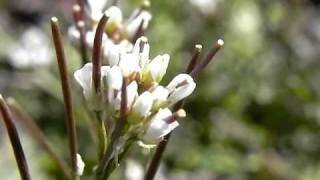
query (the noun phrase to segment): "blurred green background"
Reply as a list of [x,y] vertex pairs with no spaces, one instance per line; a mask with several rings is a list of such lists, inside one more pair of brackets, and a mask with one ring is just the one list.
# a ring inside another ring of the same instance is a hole
[[[303,0],[151,0],[151,9],[153,17],[147,36],[150,40],[151,58],[160,53],[169,53],[171,57],[168,73],[163,81],[164,85],[177,73],[183,71],[191,57],[194,44],[202,43],[206,52],[219,37],[225,40],[225,46],[216,59],[197,80],[197,89],[186,103],[187,118],[181,120],[181,125],[175,131],[159,173],[156,179],[193,180],[199,179],[208,180],[275,180],[279,179],[315,180],[320,179],[320,13],[319,1]],[[74,70],[80,67],[80,60],[79,56],[67,37],[67,29],[72,24],[71,9],[73,1],[51,0],[17,0],[7,1],[1,0],[0,5],[0,90],[5,97],[14,97],[36,121],[43,130],[56,152],[67,160],[68,154],[64,113],[57,69],[49,28],[49,18],[54,15],[60,18],[65,36],[65,42],[71,79]],[[19,130],[34,179],[63,179],[62,175],[47,155],[31,137],[26,128],[17,122]],[[78,128],[80,153],[86,162],[84,179],[89,179],[96,157],[94,146],[88,130],[88,120],[81,105],[81,91],[74,82],[74,101]],[[18,173],[6,132],[1,121],[0,126],[0,179],[18,179]],[[16,50],[29,45],[35,38],[34,34],[42,40],[35,40],[34,46],[26,51],[30,53],[38,47],[44,47],[42,63],[28,67],[15,63],[14,58],[25,58],[30,61],[40,61],[38,55],[27,58],[25,53]],[[136,145],[131,152],[130,159],[144,168],[152,152],[143,151]],[[139,6],[140,0],[120,0],[120,5],[126,17]],[[113,179],[123,179],[124,165],[114,175]],[[28,38],[26,31],[36,29],[35,33]]]

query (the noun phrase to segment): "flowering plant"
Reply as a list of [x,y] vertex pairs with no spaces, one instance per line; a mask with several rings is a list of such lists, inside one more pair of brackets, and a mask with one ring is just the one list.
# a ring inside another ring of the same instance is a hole
[[[124,26],[122,22],[122,13],[118,7],[112,6],[103,13],[101,8],[105,1],[89,1],[89,17],[92,24],[92,29],[84,33],[83,18],[80,11],[86,8],[78,6],[74,9],[77,28],[70,28],[69,33],[74,40],[79,40],[84,61],[83,67],[74,72],[74,78],[81,88],[83,93],[84,101],[92,118],[98,138],[97,147],[98,162],[94,171],[96,180],[107,179],[123,159],[133,143],[137,142],[141,147],[150,149],[157,146],[156,152],[149,166],[145,179],[153,179],[171,133],[179,124],[178,120],[186,116],[183,106],[184,99],[194,91],[196,86],[194,79],[208,64],[223,45],[223,41],[219,39],[202,61],[198,62],[202,48],[202,45],[196,45],[194,53],[186,71],[177,75],[167,84],[163,85],[161,81],[167,70],[170,58],[169,54],[161,54],[153,58],[149,57],[150,46],[146,37],[141,35],[152,16],[146,11],[146,5],[136,12]],[[64,172],[68,178],[77,179],[82,175],[85,165],[81,157],[78,153],[75,123],[73,115],[72,98],[61,34],[57,18],[53,17],[51,23],[53,37],[59,69],[62,89],[65,105],[71,162],[71,176],[68,172]],[[11,130],[12,124],[9,111],[3,98],[0,98],[0,109],[8,126],[8,131],[13,134],[12,140],[14,149],[21,153],[16,153],[17,159],[23,179],[30,179],[26,162],[16,131]],[[86,47],[92,48],[92,60],[86,59]],[[59,166],[65,171],[64,165]]]

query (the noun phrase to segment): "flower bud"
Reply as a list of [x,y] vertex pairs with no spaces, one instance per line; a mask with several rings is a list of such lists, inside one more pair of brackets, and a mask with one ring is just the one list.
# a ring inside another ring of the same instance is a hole
[[163,109],[160,109],[157,114],[154,115],[150,121],[149,127],[143,137],[143,139],[144,143],[149,144],[155,144],[160,141],[162,137],[163,137],[169,133],[179,125],[180,124],[176,121],[175,121],[168,123],[166,120],[166,119],[171,117],[172,115],[171,111],[167,108]]
[[153,103],[153,99],[152,96],[150,92],[146,91],[147,92],[142,93],[136,100],[128,117],[128,121],[131,123],[138,123],[142,120],[149,115]]
[[168,102],[169,100],[170,104],[173,104],[177,102],[190,95],[194,90],[196,86],[196,85],[193,79],[190,75],[186,74],[179,74],[168,84],[167,88],[170,92],[168,99]]
[[130,18],[131,20],[126,27],[126,30],[129,38],[130,38],[134,37],[139,27],[141,22],[143,21],[143,25],[142,26],[143,30],[147,29],[148,26],[151,19],[152,19],[152,15],[148,11],[144,10],[142,10],[139,14],[135,13],[132,15],[135,16]]
[[117,28],[121,27],[123,19],[121,9],[119,7],[115,6],[112,6],[106,10],[105,13],[107,17],[109,17],[106,27],[107,32],[111,33],[114,32]]
[[149,56],[150,46],[146,37],[142,36],[143,37],[138,38],[133,48],[133,53],[139,55],[139,64],[142,70],[145,66],[145,65],[149,63]]
[[163,54],[165,55],[159,55],[154,58],[146,67],[143,71],[143,82],[147,84],[149,84],[153,82],[160,82],[164,75],[165,75],[169,62],[170,56],[167,54]]
[[[93,88],[92,81],[92,63],[86,63],[82,68],[78,70],[74,73],[74,77],[77,82],[82,88],[83,90],[83,94],[87,102],[89,107],[96,110],[100,109],[102,104],[101,99],[103,99],[103,98],[96,96],[96,95]],[[110,68],[109,66],[102,66],[101,69],[101,79],[107,75]],[[102,88],[101,90],[105,87],[100,87]]]

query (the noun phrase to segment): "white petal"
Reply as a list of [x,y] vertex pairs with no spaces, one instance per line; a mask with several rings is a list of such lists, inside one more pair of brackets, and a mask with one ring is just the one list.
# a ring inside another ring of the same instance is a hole
[[150,74],[153,81],[160,82],[162,78],[165,74],[169,63],[170,56],[167,54],[163,54],[165,55],[160,55],[156,56],[148,65],[147,68],[148,76],[150,72]]
[[70,26],[72,27],[69,27],[68,31],[68,35],[71,41],[72,42],[77,44],[78,43],[79,43],[80,36],[80,32],[78,30],[75,26]]
[[90,10],[91,14],[91,18],[95,21],[99,21],[102,16],[102,12],[107,2],[107,0],[87,0]]
[[113,66],[108,73],[107,77],[108,83],[108,87],[116,90],[120,90],[122,85],[122,76],[121,69],[117,66]]
[[171,116],[172,115],[171,111],[167,108],[163,109],[160,109],[156,115],[152,118],[149,126],[143,139],[144,139],[145,142],[150,143],[157,143],[161,138],[169,133],[179,125],[180,124],[176,121],[173,122],[169,124],[166,122],[165,121],[166,118]]
[[143,68],[149,63],[149,58],[150,46],[147,42],[144,46],[144,47],[141,53],[140,54],[140,67]]
[[169,93],[168,89],[167,89],[162,86],[157,86],[152,92],[153,99],[157,100],[164,101],[166,100],[169,94]]
[[139,114],[140,116],[145,117],[147,116],[152,107],[153,101],[153,100],[152,96],[150,92],[144,92],[138,97],[133,106],[133,111]]
[[142,165],[135,161],[129,159],[129,160],[126,161],[125,176],[126,178],[124,179],[129,180],[142,180],[144,177],[144,169]]
[[91,97],[92,93],[92,63],[86,63],[82,68],[78,70],[74,73],[74,77],[75,79],[81,87],[82,87],[84,96],[88,99]]
[[127,88],[127,96],[128,100],[127,103],[127,107],[131,107],[135,99],[138,94],[137,89],[138,91],[138,86],[136,82],[134,81],[130,83]]
[[[86,44],[91,48],[93,48],[95,34],[95,30],[90,30],[92,31],[87,31],[86,34]],[[107,38],[105,37],[107,36],[103,35],[103,41]]]
[[77,175],[80,176],[82,175],[84,170],[85,164],[82,159],[80,155],[81,154],[77,154]]
[[110,70],[110,66],[101,66],[101,77],[106,76],[107,76],[107,75]]
[[111,66],[118,65],[120,60],[120,55],[132,51],[133,45],[127,40],[122,40],[119,44],[115,44],[111,39],[107,38],[105,42],[104,49],[104,55],[108,61],[108,64]]
[[[130,83],[127,87],[127,108],[131,108],[132,105],[136,97],[137,95],[138,97],[138,91],[137,93],[138,86],[136,82],[134,81]],[[117,95],[116,99],[114,101],[114,105],[115,109],[119,110],[120,109],[121,101],[121,93],[120,91]]]
[[105,43],[104,50],[104,54],[106,57],[108,61],[108,64],[111,66],[118,65],[118,64],[120,60],[120,51],[121,51],[119,46],[113,43],[113,41],[108,38],[107,39]]
[[150,21],[152,17],[152,16],[148,11],[144,10],[139,14],[139,15],[130,21],[126,27],[127,32],[129,37],[132,38],[135,34],[137,31],[142,20],[144,21],[143,25],[143,29],[145,29],[147,28]]
[[126,77],[130,76],[131,74],[136,72],[140,72],[139,59],[139,58],[136,54],[130,53],[125,53],[120,55],[120,61],[119,65],[122,71],[122,74]]

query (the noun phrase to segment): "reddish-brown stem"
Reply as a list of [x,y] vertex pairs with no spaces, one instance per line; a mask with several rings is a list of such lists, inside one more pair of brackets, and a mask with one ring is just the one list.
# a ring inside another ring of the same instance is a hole
[[92,74],[93,84],[96,92],[100,92],[99,91],[101,84],[101,70],[102,61],[101,57],[102,53],[102,43],[104,31],[108,20],[108,17],[104,14],[102,18],[100,20],[97,27],[94,39],[93,51],[92,58],[93,67]]
[[51,26],[54,44],[56,51],[57,62],[58,64],[63,95],[66,114],[67,127],[67,131],[69,140],[69,145],[71,162],[72,170],[72,176],[73,180],[78,178],[76,173],[77,171],[77,157],[76,159],[77,151],[77,145],[76,130],[75,123],[73,115],[72,98],[70,89],[70,85],[67,71],[66,60],[62,41],[62,37],[57,17],[53,17],[51,20]]
[[22,180],[31,180],[29,170],[25,156],[20,140],[17,130],[13,122],[13,117],[12,119],[11,114],[7,105],[5,101],[1,95],[0,96],[0,109],[3,121],[4,121],[10,140],[14,153],[17,164],[19,169],[20,175]]
[[69,173],[68,168],[64,160],[59,157],[53,150],[49,144],[47,139],[42,131],[32,118],[28,115],[18,103],[12,98],[8,98],[7,101],[8,105],[10,109],[13,114],[14,119],[19,120],[26,128],[29,132],[33,139],[37,141],[40,145],[48,154],[52,159],[57,166],[60,169],[67,179],[71,179]]

